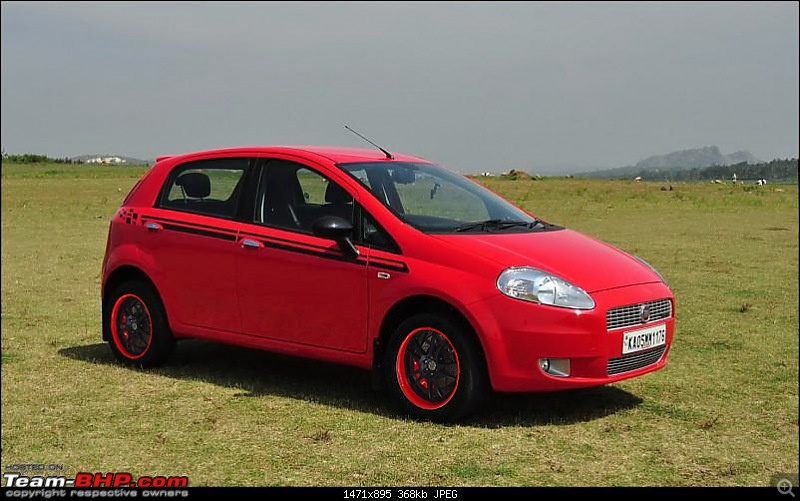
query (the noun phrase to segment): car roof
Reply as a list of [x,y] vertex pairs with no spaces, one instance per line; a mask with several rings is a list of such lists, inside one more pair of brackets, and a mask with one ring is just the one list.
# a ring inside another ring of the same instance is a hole
[[[254,146],[208,150],[172,156],[159,156],[157,161],[180,157],[184,159],[197,156],[222,154],[263,153],[287,153],[305,156],[321,156],[332,162],[338,163],[382,161],[388,160],[380,150],[364,148],[354,148],[331,146],[304,146],[282,145],[280,146]],[[429,161],[418,157],[392,152],[395,161],[408,161],[429,163]]]

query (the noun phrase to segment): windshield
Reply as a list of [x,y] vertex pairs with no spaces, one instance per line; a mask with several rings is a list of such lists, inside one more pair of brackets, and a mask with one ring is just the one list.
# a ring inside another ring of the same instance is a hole
[[339,163],[340,168],[357,179],[402,220],[422,231],[434,233],[484,231],[490,232],[509,231],[529,231],[544,225],[490,191],[463,177],[432,164],[408,162],[382,162]]

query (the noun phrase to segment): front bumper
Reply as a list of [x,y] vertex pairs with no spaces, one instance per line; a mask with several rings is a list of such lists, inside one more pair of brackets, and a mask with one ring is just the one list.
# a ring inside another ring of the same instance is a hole
[[[547,391],[603,385],[655,371],[664,367],[672,343],[674,331],[674,298],[670,289],[662,283],[651,283],[599,291],[591,294],[597,306],[589,311],[571,310],[521,301],[500,294],[487,300],[469,306],[477,325],[487,360],[491,384],[496,391],[509,392]],[[660,324],[666,324],[667,340],[663,353],[651,353],[642,359],[643,366],[615,374],[609,370],[609,361],[618,364],[622,355],[623,332]],[[646,302],[666,298],[673,301],[673,314],[669,318],[627,328],[610,331],[606,330],[606,311],[615,307]],[[570,376],[557,377],[544,372],[537,362],[543,358],[570,359]]]

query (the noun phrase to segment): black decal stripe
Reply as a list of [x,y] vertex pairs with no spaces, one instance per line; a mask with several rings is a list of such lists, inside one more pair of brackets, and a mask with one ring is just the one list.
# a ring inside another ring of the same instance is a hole
[[221,239],[223,240],[234,241],[236,240],[236,235],[210,231],[209,231],[198,228],[179,226],[165,223],[163,226],[165,230],[176,231],[191,234]]
[[261,240],[267,240],[279,245],[282,244],[293,246],[302,246],[310,248],[311,250],[322,251],[328,251],[329,247],[322,246],[314,244],[281,238],[268,235],[250,234],[242,233],[240,237],[247,238],[253,238]]
[[378,256],[371,256],[370,261],[370,266],[378,267],[388,269],[393,269],[396,271],[408,272],[408,267],[406,263],[402,261],[398,261]]
[[323,246],[315,244],[303,242],[298,242],[298,241],[270,235],[259,234],[253,233],[246,233],[242,232],[240,236],[245,237],[260,239],[266,239],[292,245],[301,245],[309,247],[315,249],[323,251],[328,250],[328,247]]
[[[267,240],[262,235],[259,239],[266,247],[318,257],[328,259],[365,266],[369,263],[360,259],[356,260],[349,259],[337,253],[326,252],[322,252],[308,248],[298,247],[295,242],[290,242],[296,245],[285,245]],[[405,263],[399,263],[395,266],[384,263],[378,263],[370,262],[368,266],[406,273],[409,271]],[[328,250],[325,248],[318,248],[323,249]],[[285,241],[287,240],[279,239]]]
[[399,265],[392,265],[370,261],[369,265],[370,267],[379,268],[394,271],[405,273],[409,272],[408,266],[403,263]]
[[[298,242],[278,237],[248,233],[241,233],[240,238],[256,238],[267,247],[297,253],[364,266],[368,266],[366,261],[349,259],[339,254],[328,252],[328,248],[302,242]],[[152,220],[161,223],[165,230],[175,231],[231,241],[237,241],[237,236],[233,231],[200,224],[184,222],[160,217],[143,216],[143,221]],[[392,261],[374,257],[369,266],[408,274],[409,269],[405,263]],[[386,262],[377,262],[377,258]]]
[[212,230],[218,232],[228,232],[233,234],[237,231],[223,228],[191,222],[169,219],[161,217],[151,216],[143,216],[143,220],[144,219],[152,220],[160,223],[175,224],[184,225],[194,227],[202,228]]
[[371,256],[371,261],[373,262],[378,261],[384,264],[398,266],[404,266],[406,262],[400,261],[398,261],[381,257],[379,256]]
[[363,266],[367,265],[366,261],[348,259],[341,255],[337,254],[322,252],[318,252],[314,250],[280,244],[263,240],[260,241],[267,247],[280,250],[314,256],[326,259],[334,260]]
[[[304,242],[299,242],[269,235],[262,235],[250,233],[244,233],[240,235],[244,238],[254,238],[259,240],[266,245],[285,250],[290,251],[297,249],[298,252],[303,252],[312,255],[319,255],[323,257],[328,257],[333,255],[324,251],[329,251],[329,247],[320,246]],[[372,257],[369,264],[375,267],[401,272],[408,272],[408,266],[403,262],[390,260],[385,258]],[[345,261],[352,262],[350,259],[342,258]],[[333,254],[334,257],[338,259],[338,255]],[[380,260],[383,262],[377,262],[374,260]]]

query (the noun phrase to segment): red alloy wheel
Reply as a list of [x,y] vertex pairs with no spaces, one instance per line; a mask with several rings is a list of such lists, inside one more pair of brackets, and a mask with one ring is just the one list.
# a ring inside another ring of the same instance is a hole
[[460,368],[458,356],[454,346],[444,333],[432,327],[416,328],[408,334],[400,345],[396,361],[396,372],[399,385],[405,397],[417,407],[427,410],[434,410],[444,407],[454,396],[458,387],[460,375]]
[[118,298],[113,308],[110,321],[113,340],[118,350],[127,358],[135,360],[146,354],[152,341],[152,321],[149,310],[142,299],[133,294],[125,294]]

